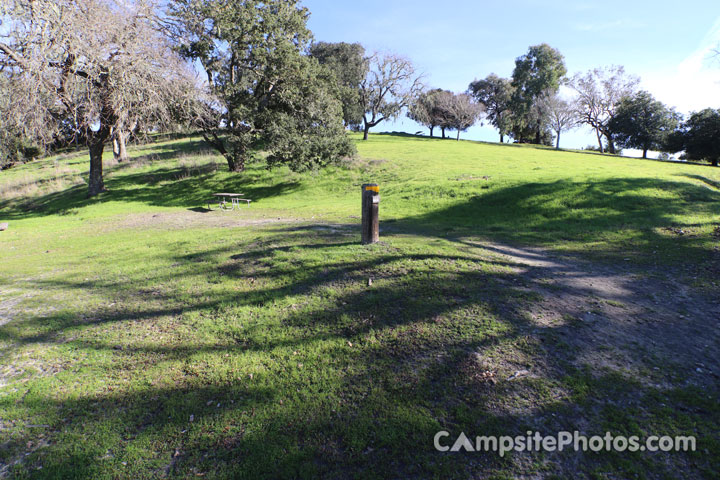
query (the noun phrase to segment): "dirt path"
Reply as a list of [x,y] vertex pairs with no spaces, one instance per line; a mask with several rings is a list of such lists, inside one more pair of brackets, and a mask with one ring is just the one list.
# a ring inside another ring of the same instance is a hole
[[0,327],[10,322],[17,314],[17,306],[25,299],[30,297],[32,295],[26,294],[22,294],[18,289],[8,289],[4,290],[0,290]]
[[94,233],[107,233],[120,230],[176,230],[212,228],[227,228],[260,227],[274,225],[291,225],[318,221],[315,217],[306,218],[275,214],[262,210],[242,207],[241,210],[227,211],[208,210],[203,208],[169,211],[144,212],[140,213],[120,214],[113,217],[106,217],[86,222],[85,228]]
[[179,229],[196,228],[211,228],[220,227],[227,228],[276,224],[295,224],[303,219],[273,216],[264,212],[243,208],[239,211],[209,211],[204,209],[175,211],[151,213],[151,212],[123,215],[116,221],[112,221],[107,224],[112,228],[123,228]]
[[[672,271],[645,270],[628,262],[619,265],[601,264],[575,256],[561,255],[539,248],[518,248],[494,243],[470,242],[473,247],[481,248],[512,263],[525,282],[525,288],[540,295],[543,300],[534,304],[530,313],[538,328],[560,328],[561,333],[573,332],[565,338],[581,353],[576,359],[578,363],[633,372],[642,382],[645,370],[671,365],[683,372],[687,381],[699,384],[720,379],[720,299],[709,298],[676,281]],[[309,222],[316,223],[319,229],[327,228],[334,232],[333,227],[314,217],[302,218],[277,217],[263,211],[243,208],[239,211],[221,212],[202,209],[125,215],[107,224],[109,229],[142,228],[166,229],[205,228],[230,228],[274,225],[292,225]]]
[[565,328],[565,341],[576,347],[577,362],[597,368],[609,367],[614,370],[633,373],[639,381],[657,385],[659,375],[646,373],[670,367],[681,376],[667,374],[665,387],[687,384],[705,385],[716,384],[720,376],[720,301],[702,295],[673,280],[671,271],[651,273],[629,265],[613,265],[599,264],[577,258],[564,257],[536,248],[517,248],[487,243],[484,248],[516,265],[514,269],[526,280],[525,288],[543,297],[531,310],[532,321],[540,328],[549,327]]

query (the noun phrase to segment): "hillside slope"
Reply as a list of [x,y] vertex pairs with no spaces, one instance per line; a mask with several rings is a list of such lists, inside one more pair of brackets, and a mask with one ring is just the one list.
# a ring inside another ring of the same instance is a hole
[[[0,222],[9,222],[9,230],[0,233],[0,478],[472,478],[713,478],[720,469],[718,378],[720,371],[720,302],[718,296],[720,201],[720,169],[525,147],[378,135],[358,144],[359,156],[345,166],[299,174],[254,163],[244,175],[225,173],[223,161],[195,138],[140,146],[131,151],[132,161],[117,165],[108,157],[107,192],[88,201],[82,179],[88,163],[83,154],[48,159],[0,173]],[[517,452],[503,457],[493,453],[440,453],[432,446],[435,433],[445,430],[452,435],[525,435],[528,430],[550,433],[578,430],[588,435],[694,435],[698,443],[697,452],[648,453]],[[381,184],[381,244],[359,245],[359,185],[371,181]],[[251,207],[229,213],[205,209],[212,192],[241,192],[254,200]]]
[[[707,166],[659,162],[524,146],[449,141],[377,134],[367,142],[358,141],[359,156],[345,168],[334,167],[315,173],[296,174],[283,169],[265,170],[262,160],[252,165],[243,176],[225,172],[222,158],[210,151],[200,139],[180,140],[136,148],[134,161],[128,164],[113,165],[109,156],[108,190],[100,198],[87,201],[81,173],[87,168],[85,156],[44,160],[0,174],[0,215],[7,220],[41,219],[46,229],[60,213],[62,225],[70,226],[73,215],[77,221],[117,214],[205,206],[212,193],[219,191],[244,192],[265,215],[351,223],[358,212],[360,184],[373,181],[381,185],[383,227],[422,226],[436,234],[466,232],[508,242],[606,254],[614,258],[630,255],[638,261],[705,260],[717,245],[717,230],[720,220],[720,169]],[[257,214],[255,207],[243,215],[251,217]]]

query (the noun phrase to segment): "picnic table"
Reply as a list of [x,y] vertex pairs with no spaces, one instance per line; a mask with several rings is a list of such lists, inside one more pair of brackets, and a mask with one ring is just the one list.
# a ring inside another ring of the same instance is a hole
[[[248,207],[250,206],[251,200],[246,198],[241,198],[245,195],[241,193],[216,193],[212,195],[216,197],[216,201],[218,201],[220,210],[228,211],[236,209],[240,209],[240,201],[246,202]],[[210,203],[208,203],[208,209],[211,209]]]

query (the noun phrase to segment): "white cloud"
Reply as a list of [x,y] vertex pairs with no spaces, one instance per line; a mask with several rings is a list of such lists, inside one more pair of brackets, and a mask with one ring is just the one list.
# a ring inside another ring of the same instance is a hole
[[647,72],[642,75],[642,85],[663,102],[675,107],[681,112],[686,113],[710,107],[715,108],[720,108],[720,58],[713,56],[713,49],[718,47],[720,43],[720,17],[702,41],[699,47],[675,67],[653,72]]

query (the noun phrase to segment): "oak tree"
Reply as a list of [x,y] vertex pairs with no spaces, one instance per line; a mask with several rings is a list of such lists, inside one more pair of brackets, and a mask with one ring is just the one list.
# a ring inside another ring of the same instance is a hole
[[176,0],[169,11],[170,23],[180,51],[185,57],[199,63],[204,71],[210,100],[202,124],[205,140],[225,157],[230,171],[244,171],[247,162],[264,150],[269,166],[284,164],[296,171],[332,163],[354,153],[354,146],[345,133],[342,121],[342,106],[338,100],[337,82],[330,70],[308,55],[312,35],[306,24],[309,12],[295,0]]
[[615,145],[608,125],[614,116],[622,98],[630,96],[636,92],[639,81],[638,77],[626,74],[623,66],[611,66],[609,67],[592,69],[585,73],[574,75],[569,84],[578,94],[577,105],[581,121],[595,130],[600,152],[604,152],[603,137],[604,137],[610,153],[615,153]]
[[408,108],[407,117],[430,129],[430,137],[432,138],[435,127],[441,126],[443,121],[439,107],[442,97],[450,92],[440,89],[432,89],[420,93],[411,103]]
[[369,130],[384,121],[397,118],[412,102],[422,91],[421,75],[418,74],[409,59],[396,55],[375,53],[368,58],[369,72],[360,84],[360,101],[364,112],[363,119],[364,140],[368,139]]
[[615,114],[608,124],[608,128],[618,145],[629,148],[637,148],[643,150],[643,158],[647,158],[647,151],[652,150],[660,150],[668,137],[678,126],[679,116],[675,111],[667,107],[661,102],[656,100],[649,92],[641,91],[631,96],[626,97],[621,100]]
[[181,59],[171,51],[168,44],[155,27],[155,4],[148,0],[129,2],[117,0],[6,0],[0,4],[0,15],[8,21],[0,32],[0,65],[11,78],[11,87],[6,93],[12,100],[9,115],[3,119],[5,125],[44,145],[53,143],[62,132],[82,139],[90,151],[89,197],[104,191],[102,155],[105,143],[122,123],[140,119],[159,125],[169,117],[170,105],[176,108],[192,101],[192,77]]
[[349,43],[341,42],[337,43],[317,42],[310,47],[310,55],[318,60],[320,64],[327,66],[335,76],[338,87],[339,100],[342,102],[343,120],[346,127],[356,128],[360,126],[362,122],[363,111],[359,96],[359,88],[360,84],[367,74],[368,67],[363,46],[358,43]]
[[715,168],[720,165],[720,125],[720,109],[707,108],[699,112],[692,113],[686,121],[674,132],[669,137],[669,142],[666,142],[665,150],[675,152],[684,150],[688,159],[710,161]]
[[483,105],[485,109],[486,117],[495,128],[499,131],[500,139],[500,143],[503,143],[506,135],[510,134],[512,118],[511,111],[511,102],[514,89],[512,83],[509,79],[501,78],[494,74],[491,74],[484,79],[476,80],[470,84],[468,90],[474,97],[477,101]]
[[484,112],[483,106],[473,100],[471,96],[463,93],[459,94],[455,94],[451,92],[438,95],[437,111],[438,109],[438,118],[441,127],[457,131],[457,135],[456,139],[459,141],[461,132],[465,131],[476,123]]

